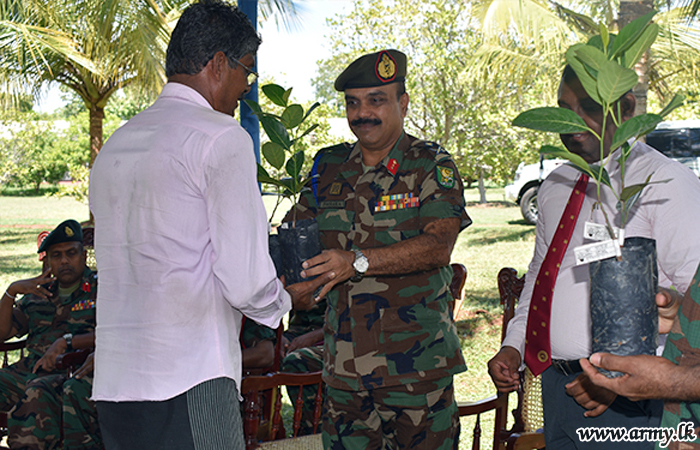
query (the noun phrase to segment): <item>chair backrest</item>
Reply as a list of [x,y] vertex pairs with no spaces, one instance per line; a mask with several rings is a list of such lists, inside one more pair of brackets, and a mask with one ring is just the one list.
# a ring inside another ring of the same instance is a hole
[[[515,421],[511,429],[507,428],[508,394],[499,393],[488,398],[475,402],[458,402],[460,416],[476,415],[476,419],[473,434],[472,450],[479,450],[481,433],[480,414],[490,411],[495,411],[494,432],[492,448],[496,450],[502,450],[514,448],[520,448],[520,444],[525,446],[521,448],[542,448],[545,444],[542,435],[532,436],[526,432],[529,428],[525,425],[523,410],[526,406],[524,400],[528,387],[524,387],[525,383],[521,383],[521,387],[517,392],[518,399],[516,407],[512,412]],[[497,278],[501,304],[503,308],[502,339],[505,337],[508,325],[514,314],[515,307],[524,285],[524,277],[517,277],[517,271],[511,268],[504,268],[499,271]]]
[[449,266],[451,266],[453,273],[452,279],[449,286],[450,291],[455,302],[451,306],[453,313],[453,319],[456,320],[463,302],[463,290],[467,277],[467,269],[463,264],[453,263]]
[[[307,373],[274,373],[256,376],[247,376],[243,378],[241,392],[244,399],[244,431],[247,450],[255,449],[258,445],[258,434],[262,413],[262,400],[263,392],[271,390],[275,393],[272,407],[271,432],[267,434],[274,439],[279,436],[279,430],[283,428],[281,411],[282,403],[281,386],[302,386],[318,385],[316,396],[314,401],[313,430],[320,424],[323,398],[322,393],[323,386],[322,371]],[[294,403],[294,410],[292,428],[292,438],[296,437],[300,429],[303,400],[303,389],[299,389],[299,393],[296,399],[291,399]]]

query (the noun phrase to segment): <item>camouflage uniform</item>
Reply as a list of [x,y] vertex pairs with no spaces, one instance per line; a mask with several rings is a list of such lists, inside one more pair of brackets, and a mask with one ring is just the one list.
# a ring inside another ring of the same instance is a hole
[[[281,362],[281,371],[292,373],[308,373],[323,370],[323,347],[320,343],[312,347],[299,348],[287,354]],[[323,327],[325,311],[327,306],[325,298],[308,311],[302,311],[292,310],[289,322],[289,326],[284,335],[290,342],[295,338]],[[313,434],[319,430],[313,430],[313,413],[318,386],[312,385],[303,387],[303,401],[301,421],[301,425],[298,435]],[[293,403],[298,396],[299,388],[295,386],[287,386],[287,393]]]
[[[77,290],[66,300],[62,302],[57,295],[49,299],[43,299],[33,295],[27,295],[18,301],[15,308],[22,314],[13,313],[13,326],[19,330],[18,336],[27,333],[27,355],[16,363],[0,371],[0,408],[11,411],[8,420],[8,443],[11,448],[44,449],[56,448],[60,439],[60,433],[63,385],[66,380],[65,375],[58,373],[31,373],[35,364],[55,340],[70,332],[75,335],[87,333],[95,329],[95,303],[97,283],[96,274],[86,267]],[[94,411],[94,404],[84,399],[80,399],[85,407]],[[67,439],[64,449],[83,448],[74,446]],[[63,419],[69,427],[74,416],[68,415]]]
[[[671,361],[684,366],[695,366],[700,364],[700,329],[698,325],[700,321],[700,266],[689,286],[689,293],[682,302],[678,312],[678,319],[674,323],[666,343],[663,356]],[[669,427],[677,430],[680,423],[689,422],[693,425],[689,428],[695,432],[696,440],[683,442],[675,441],[666,447],[671,450],[700,449],[700,425],[700,402],[681,402],[665,401],[660,427],[664,428]],[[657,442],[656,449],[661,448]]]
[[[393,423],[413,419],[413,426],[424,425],[429,448],[452,448],[459,433],[457,410],[452,397],[452,375],[466,370],[449,304],[452,298],[448,288],[453,273],[448,266],[423,272],[403,275],[367,277],[356,283],[349,280],[336,286],[329,295],[325,322],[324,379],[328,386],[324,422],[324,447],[334,447],[342,440],[340,447],[363,448],[367,426],[376,431],[383,426],[377,416],[362,426],[362,417],[346,416],[335,408],[340,404],[349,405],[349,398],[339,398],[342,391],[358,406],[371,399],[394,411],[395,417],[379,413]],[[429,222],[446,218],[460,218],[462,229],[472,223],[464,209],[463,187],[457,170],[449,154],[436,145],[404,134],[381,163],[363,173],[360,146],[343,144],[322,150],[316,158],[313,170],[320,175],[312,181],[312,189],[305,193],[297,207],[297,218],[315,217],[318,221],[323,248],[345,250],[383,247],[418,236]],[[405,404],[426,403],[435,420],[402,411]],[[354,423],[351,429],[343,428],[343,424]]]
[[268,340],[275,342],[276,340],[276,331],[266,326],[261,325],[254,321],[244,316],[243,321],[240,338],[242,348],[246,348],[253,347],[260,342]]

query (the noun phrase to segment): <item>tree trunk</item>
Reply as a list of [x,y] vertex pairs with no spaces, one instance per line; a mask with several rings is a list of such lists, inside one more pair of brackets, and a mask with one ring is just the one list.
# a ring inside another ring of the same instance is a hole
[[90,168],[92,167],[93,163],[103,144],[103,132],[104,108],[93,104],[89,105],[90,125]]
[[481,168],[478,182],[478,186],[480,195],[480,204],[484,204],[487,203],[484,181],[484,170],[485,169]]
[[[649,52],[647,51],[642,57],[640,61],[636,64],[634,68],[639,77],[637,85],[633,89],[636,101],[635,115],[646,113],[647,105],[647,97],[649,77]],[[653,0],[620,0],[620,7],[618,15],[618,24],[620,30],[626,25],[636,19],[645,15],[653,10]]]

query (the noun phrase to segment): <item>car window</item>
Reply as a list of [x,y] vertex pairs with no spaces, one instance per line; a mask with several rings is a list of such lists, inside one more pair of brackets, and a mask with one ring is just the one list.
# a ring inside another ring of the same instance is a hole
[[674,158],[691,158],[700,157],[700,129],[685,129],[667,130],[657,130],[651,133],[647,137],[647,143],[669,157]]

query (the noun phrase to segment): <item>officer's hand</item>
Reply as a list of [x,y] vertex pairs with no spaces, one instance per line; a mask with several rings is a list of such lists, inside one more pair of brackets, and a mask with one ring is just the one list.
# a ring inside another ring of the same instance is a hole
[[292,297],[293,308],[299,310],[308,310],[319,302],[323,295],[314,295],[314,294],[318,288],[330,282],[335,277],[335,273],[331,271],[332,272],[327,272],[310,281],[305,281],[286,286],[285,288]]
[[516,390],[519,386],[520,382],[519,367],[521,363],[521,357],[519,352],[515,348],[508,346],[504,346],[488,363],[488,371],[498,391],[504,393],[510,392]]
[[24,295],[31,294],[44,298],[51,296],[51,292],[41,286],[50,283],[55,280],[51,274],[51,269],[47,268],[42,274],[36,277],[28,279],[16,281],[9,286],[7,290],[8,295],[14,297],[20,294]]
[[81,367],[74,372],[73,377],[77,379],[81,379],[82,377],[91,375],[94,370],[94,352],[90,353]]
[[56,361],[57,357],[62,354],[67,350],[67,344],[64,338],[61,337],[54,341],[41,358],[34,364],[33,373],[36,373],[40,369],[50,372],[55,369]]
[[355,252],[333,249],[331,250],[325,250],[320,254],[305,261],[302,265],[303,270],[300,275],[305,278],[332,272],[336,275],[330,282],[325,284],[318,296],[319,299],[323,298],[337,284],[347,280],[355,275],[355,271],[352,265],[355,259]]
[[593,384],[586,373],[582,373],[573,381],[565,385],[566,393],[574,398],[574,400],[587,410],[584,414],[585,417],[596,417],[603,413],[610,406],[617,396],[615,393],[605,388]]

